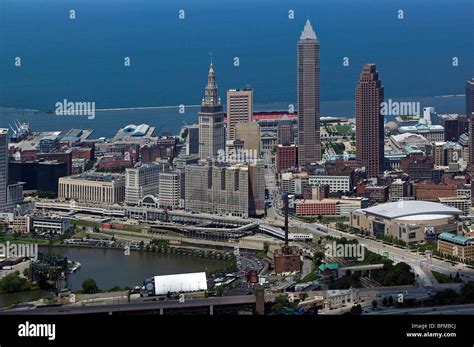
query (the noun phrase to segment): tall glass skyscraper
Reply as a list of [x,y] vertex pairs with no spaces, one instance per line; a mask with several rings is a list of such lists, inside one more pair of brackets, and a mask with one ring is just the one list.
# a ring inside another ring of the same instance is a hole
[[7,196],[8,174],[8,129],[4,128],[0,128],[0,211],[4,210],[7,205]]
[[298,144],[299,148],[298,155],[298,162],[301,167],[307,164],[314,163],[321,160],[320,121],[320,45],[315,33],[309,20],[307,20],[297,45],[297,92],[298,114]]

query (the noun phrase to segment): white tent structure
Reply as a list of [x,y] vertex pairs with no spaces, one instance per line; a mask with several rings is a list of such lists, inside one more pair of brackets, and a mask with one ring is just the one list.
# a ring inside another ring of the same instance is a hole
[[154,276],[155,295],[164,295],[169,292],[173,293],[180,292],[187,292],[200,291],[207,290],[207,281],[205,272],[197,272],[199,273],[194,273],[176,274],[170,275]]

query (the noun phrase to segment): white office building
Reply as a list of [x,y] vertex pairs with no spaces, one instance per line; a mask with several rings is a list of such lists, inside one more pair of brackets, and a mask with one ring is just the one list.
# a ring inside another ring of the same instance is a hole
[[330,192],[348,192],[352,191],[352,182],[350,176],[338,176],[320,175],[315,176],[309,176],[308,184],[311,186],[329,185]]
[[139,201],[147,195],[159,195],[159,183],[160,173],[168,170],[170,167],[162,163],[149,163],[136,167],[126,169],[125,182],[125,203],[128,205],[137,205]]

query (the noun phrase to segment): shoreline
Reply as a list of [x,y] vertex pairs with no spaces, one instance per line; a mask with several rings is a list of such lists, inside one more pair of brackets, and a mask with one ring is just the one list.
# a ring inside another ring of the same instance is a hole
[[[103,108],[97,108],[95,112],[129,111],[134,110],[138,111],[155,110],[166,110],[179,109],[183,105],[160,105],[150,106],[136,105],[134,106],[125,105],[121,106],[106,106]],[[389,96],[388,98],[395,100],[417,100],[421,101],[425,99],[444,99],[465,97],[464,93],[461,94],[453,93],[451,94],[421,96]],[[0,115],[3,110],[22,111],[32,114],[48,116],[55,115],[53,110],[45,110],[38,108],[11,106],[0,106]],[[275,101],[270,101],[254,102],[254,112],[273,111],[285,111],[286,109],[277,108],[273,109],[259,110],[259,106],[283,105],[288,104],[295,104],[295,101],[286,101],[279,100]],[[355,102],[355,98],[349,98],[345,99],[336,99],[322,100],[319,102],[329,104],[340,103]],[[184,104],[184,107],[189,108],[198,108],[202,105],[194,104]],[[321,116],[325,116],[322,113]]]

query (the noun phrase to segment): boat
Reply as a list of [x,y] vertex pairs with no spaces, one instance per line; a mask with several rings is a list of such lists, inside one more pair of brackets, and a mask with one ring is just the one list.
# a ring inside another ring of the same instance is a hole
[[74,273],[80,269],[82,265],[78,262],[68,261],[69,265],[69,271],[70,273]]

